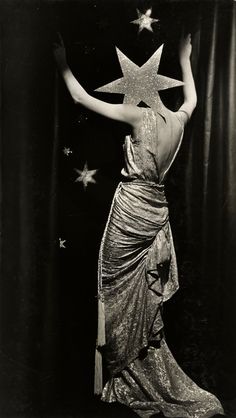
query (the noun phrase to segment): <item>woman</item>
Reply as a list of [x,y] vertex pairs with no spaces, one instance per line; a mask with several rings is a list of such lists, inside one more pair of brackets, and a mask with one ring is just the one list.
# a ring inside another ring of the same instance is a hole
[[[100,249],[99,260],[99,319],[96,366],[97,368],[96,393],[102,392],[101,400],[109,402],[119,402],[128,406],[140,416],[146,418],[160,412],[169,417],[179,417],[205,418],[224,413],[219,400],[213,395],[197,386],[180,368],[173,357],[166,343],[163,330],[162,313],[163,302],[169,299],[178,289],[178,275],[174,247],[168,215],[168,206],[164,190],[164,181],[181,144],[184,128],[196,105],[197,99],[190,61],[191,49],[191,38],[189,34],[180,42],[180,63],[182,71],[184,103],[176,113],[163,106],[159,113],[149,108],[143,108],[128,104],[110,104],[92,97],[81,86],[73,75],[67,64],[65,51],[62,39],[55,46],[54,54],[59,70],[74,101],[106,117],[127,123],[132,127],[132,134],[126,137],[124,146],[125,166],[122,171],[123,180],[116,189]],[[111,376],[102,391],[100,378],[99,362],[102,350]]]

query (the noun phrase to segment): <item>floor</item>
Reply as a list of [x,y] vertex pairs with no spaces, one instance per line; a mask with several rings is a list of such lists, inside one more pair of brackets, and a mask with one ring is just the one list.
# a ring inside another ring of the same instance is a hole
[[[57,411],[59,412],[52,415],[42,416],[39,418],[139,418],[130,408],[116,403],[107,404],[98,400],[92,403],[86,407],[80,408],[76,411],[72,411],[69,407],[63,411]],[[236,418],[236,405],[234,400],[223,405],[225,409],[226,414],[223,418]],[[164,418],[164,415],[161,414],[153,416],[153,418]],[[222,415],[215,415],[214,418],[218,418],[223,417]],[[18,418],[17,416],[13,418]],[[33,416],[29,418],[34,418]]]

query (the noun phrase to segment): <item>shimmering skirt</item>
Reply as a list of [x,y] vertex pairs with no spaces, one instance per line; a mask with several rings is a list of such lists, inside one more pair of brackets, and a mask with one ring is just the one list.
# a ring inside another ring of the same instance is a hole
[[99,282],[99,292],[104,302],[105,312],[105,333],[106,341],[103,350],[105,361],[111,377],[104,387],[101,400],[109,402],[118,401],[132,408],[139,416],[147,418],[161,411],[166,417],[190,417],[194,418],[211,417],[217,413],[224,413],[221,404],[215,396],[197,386],[179,367],[167,346],[164,335],[162,317],[163,302],[169,299],[178,289],[178,275],[173,240],[168,215],[168,206],[164,191],[164,186],[137,180],[130,182],[123,182],[118,185],[113,201],[110,213],[101,244],[99,260],[100,269]]

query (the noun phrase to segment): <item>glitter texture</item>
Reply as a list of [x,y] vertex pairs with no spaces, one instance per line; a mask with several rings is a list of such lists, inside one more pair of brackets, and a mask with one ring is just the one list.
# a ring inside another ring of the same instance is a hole
[[93,177],[97,172],[98,171],[97,169],[93,170],[88,170],[88,167],[87,162],[86,162],[82,171],[78,169],[73,169],[80,175],[76,178],[75,182],[82,182],[84,187],[84,189],[86,189],[88,185],[88,183],[96,183],[95,179]]
[[161,101],[158,91],[180,86],[184,84],[183,82],[157,74],[163,49],[163,45],[162,44],[149,59],[140,67],[134,63],[117,48],[116,49],[123,75],[124,76],[95,90],[95,91],[113,93],[124,94],[124,103],[138,105],[141,101],[150,107],[155,111],[162,113],[164,110],[164,106]]
[[[104,301],[105,313],[105,335],[104,359],[110,374],[110,378],[103,389],[101,400],[108,402],[117,401],[131,407],[141,418],[148,418],[161,411],[166,417],[191,418],[207,418],[223,412],[220,402],[215,396],[195,384],[177,364],[165,341],[163,318],[164,303],[173,296],[179,287],[177,263],[169,218],[168,203],[166,199],[164,181],[167,173],[171,166],[180,146],[184,127],[176,114],[166,109],[165,122],[161,115],[157,114],[150,108],[142,108],[142,124],[132,136],[127,136],[124,146],[125,165],[121,173],[127,178],[117,186],[100,248],[99,258],[98,290]],[[163,158],[160,147],[160,141],[168,141],[168,151]]]
[[135,20],[130,22],[130,23],[137,24],[139,27],[138,33],[140,33],[143,29],[147,29],[149,31],[153,32],[153,30],[151,26],[154,23],[159,21],[159,19],[151,18],[152,9],[150,7],[144,14],[142,13],[137,9],[138,19]]

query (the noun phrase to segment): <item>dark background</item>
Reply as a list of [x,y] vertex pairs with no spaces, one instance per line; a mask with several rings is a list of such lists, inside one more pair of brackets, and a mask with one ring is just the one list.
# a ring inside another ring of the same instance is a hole
[[[178,60],[178,41],[183,28],[192,33],[193,43],[192,63],[198,95],[198,106],[186,131],[183,145],[169,175],[166,187],[179,268],[180,290],[165,306],[165,322],[168,343],[179,364],[200,386],[213,392],[222,400],[229,416],[236,417],[235,370],[235,254],[236,142],[234,117],[236,108],[235,103],[235,1],[137,1],[133,0],[19,1],[0,2],[1,12],[0,76],[1,84],[1,257],[0,308],[0,418],[37,417],[115,417],[93,397],[94,350],[96,335],[96,279],[98,250],[114,190],[119,181],[122,164],[122,141],[129,128],[75,106],[56,71],[52,53],[52,44],[59,29],[64,39],[69,63],[75,75],[88,92],[121,76],[115,45],[139,66],[164,42],[164,47],[159,73],[175,78],[181,78]],[[137,17],[136,8],[143,12],[151,5],[153,18],[161,19],[153,27],[153,34],[144,30],[138,35],[138,27],[129,23]],[[89,184],[86,192],[76,180],[75,168],[82,170],[86,160],[90,169],[97,169],[96,184]],[[181,89],[177,88],[161,95],[165,104],[174,111],[181,102]],[[96,97],[116,103],[121,102],[121,97],[96,93]],[[66,145],[74,152],[68,156],[62,152]],[[59,238],[66,239],[65,248],[59,248]]]

